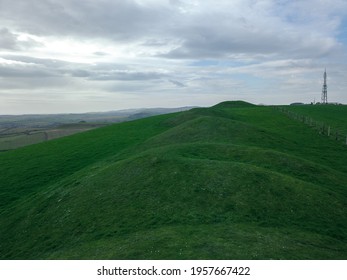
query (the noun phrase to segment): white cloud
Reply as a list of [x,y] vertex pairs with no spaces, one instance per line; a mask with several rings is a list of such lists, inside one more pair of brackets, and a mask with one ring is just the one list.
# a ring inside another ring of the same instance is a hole
[[[327,66],[329,74],[334,75],[329,86],[336,101],[346,102],[344,74],[347,70],[346,59],[346,40],[342,40],[341,33],[347,12],[347,2],[343,0],[326,1],[320,0],[293,1],[283,0],[222,0],[217,2],[210,0],[101,0],[59,0],[0,0],[0,100],[5,107],[4,112],[19,112],[19,108],[24,108],[31,95],[46,105],[47,111],[58,110],[59,105],[50,103],[50,92],[58,93],[67,104],[60,109],[73,108],[76,99],[87,106],[79,107],[93,111],[93,102],[88,101],[98,97],[98,108],[109,109],[110,104],[114,104],[114,110],[119,107],[150,106],[161,102],[161,106],[182,105],[208,105],[227,97],[243,98],[258,103],[291,102],[293,93],[299,101],[310,101],[314,93],[319,97],[322,70]],[[32,102],[26,107],[26,112],[37,108]],[[8,103],[10,94],[18,96]]]

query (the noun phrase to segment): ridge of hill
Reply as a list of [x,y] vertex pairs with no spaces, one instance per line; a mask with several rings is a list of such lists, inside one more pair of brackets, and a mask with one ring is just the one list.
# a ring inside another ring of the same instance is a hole
[[0,115],[0,152],[39,143],[58,138],[71,135],[104,126],[114,123],[118,123],[158,115],[184,111],[194,107],[180,107],[178,108],[147,108],[131,109],[105,112],[62,114],[15,115]]
[[[114,125],[0,154],[1,183],[0,188],[0,258],[5,259],[347,259],[347,147],[315,132],[303,124],[290,119],[270,107],[258,106],[241,101],[233,102],[228,101],[209,108],[196,108],[186,112],[157,116]],[[335,118],[344,118],[342,112],[336,114]]]
[[287,106],[284,107],[293,112],[299,113],[303,115],[311,117],[318,121],[324,122],[333,126],[340,129],[346,133],[347,133],[347,128],[346,117],[342,117],[347,115],[347,105],[340,105],[323,104],[319,105]]

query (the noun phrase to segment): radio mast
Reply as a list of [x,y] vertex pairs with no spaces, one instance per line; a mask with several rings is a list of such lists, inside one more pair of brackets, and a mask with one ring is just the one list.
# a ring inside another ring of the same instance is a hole
[[324,81],[322,89],[321,103],[323,104],[327,104],[328,103],[327,96],[327,75],[326,70],[325,68],[324,77]]

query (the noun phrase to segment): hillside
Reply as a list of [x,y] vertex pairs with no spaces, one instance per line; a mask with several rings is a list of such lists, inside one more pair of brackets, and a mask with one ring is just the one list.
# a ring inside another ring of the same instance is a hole
[[74,114],[56,114],[28,115],[0,115],[0,152],[39,143],[58,138],[105,126],[114,123],[118,123],[142,118],[152,116],[184,111],[191,109],[193,107],[182,107],[180,108],[153,108],[133,109],[105,112]]
[[309,117],[316,121],[324,123],[331,126],[332,129],[337,130],[345,137],[347,134],[347,123],[346,119],[347,113],[347,105],[340,105],[322,104],[318,105],[310,106],[312,105],[296,106],[286,106],[286,110],[300,114],[300,115]]
[[[347,259],[347,146],[333,140],[271,108],[238,101],[221,103],[210,108],[198,108],[185,112],[157,116],[109,126],[0,154],[0,255],[1,259]],[[339,106],[334,119],[344,119],[345,106]]]

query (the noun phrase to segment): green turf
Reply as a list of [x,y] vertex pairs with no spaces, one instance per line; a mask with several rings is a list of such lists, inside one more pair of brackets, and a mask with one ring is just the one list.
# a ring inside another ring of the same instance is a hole
[[12,201],[32,193],[73,173],[87,166],[114,155],[127,148],[142,142],[148,138],[167,129],[169,126],[161,124],[163,120],[171,117],[171,115],[163,115],[163,116],[119,124],[86,132],[79,134],[34,145],[3,153],[0,156],[1,191],[0,196],[0,209],[12,203]]
[[297,113],[301,115],[309,117],[319,122],[322,122],[326,124],[331,126],[332,128],[337,129],[346,136],[347,132],[347,105],[332,105],[328,104],[328,105],[314,105],[296,106],[286,106],[285,108],[290,111]]
[[[0,154],[1,187],[0,252],[1,259],[347,259],[347,146],[326,137],[270,107],[257,106],[239,101],[222,103],[210,108],[200,108],[181,113],[160,116],[119,124]],[[340,109],[341,119],[346,106],[335,106]]]

